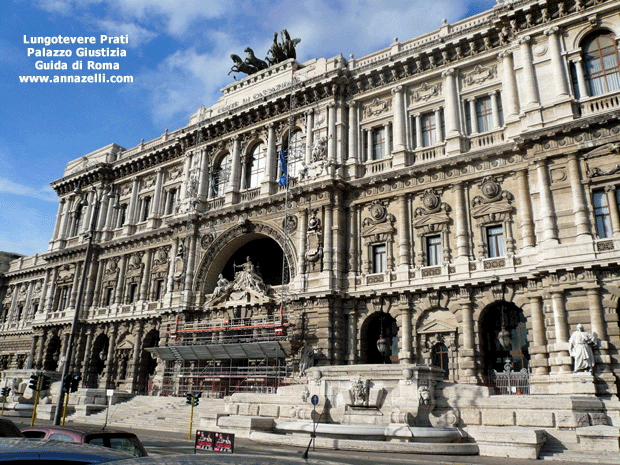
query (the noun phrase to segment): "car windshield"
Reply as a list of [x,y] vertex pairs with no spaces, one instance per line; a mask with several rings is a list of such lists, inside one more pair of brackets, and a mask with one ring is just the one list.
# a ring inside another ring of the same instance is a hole
[[90,444],[109,447],[138,457],[146,455],[139,441],[136,437],[129,435],[116,435],[108,434],[101,436],[90,436],[86,438],[86,442]]

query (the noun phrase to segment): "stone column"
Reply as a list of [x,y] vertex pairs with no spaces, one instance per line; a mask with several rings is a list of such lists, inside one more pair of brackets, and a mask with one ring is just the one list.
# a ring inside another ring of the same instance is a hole
[[502,82],[502,91],[501,95],[503,102],[503,107],[507,121],[518,119],[519,115],[519,111],[517,90],[514,69],[513,51],[507,50],[499,54],[499,56],[502,62],[502,74],[501,78]]
[[393,124],[394,152],[402,152],[406,150],[406,134],[405,130],[406,123],[404,94],[402,86],[398,85],[391,90],[393,97]]
[[33,367],[39,370],[43,368],[43,358],[46,340],[46,336],[44,332],[38,339],[38,348],[36,356],[36,361]]
[[550,187],[550,182],[546,162],[543,158],[535,161],[537,169],[539,194],[540,200],[540,215],[542,220],[543,240],[557,242],[557,234],[555,224],[555,213],[552,198],[552,193]]
[[467,203],[465,197],[465,187],[464,183],[460,182],[454,185],[454,189],[456,200],[455,210],[456,220],[457,257],[457,261],[468,261],[470,254],[470,240],[468,230],[468,212]]
[[501,127],[501,123],[499,111],[498,99],[500,99],[499,91],[496,90],[490,94],[492,111],[493,129],[497,129]]
[[338,169],[338,174],[342,177],[344,173],[343,168],[346,162],[346,141],[347,137],[346,128],[346,113],[344,101],[338,101],[336,104],[336,119],[335,124],[336,124],[334,133],[335,135],[335,151],[336,151],[335,155],[337,162],[341,165]]
[[63,216],[63,211],[66,200],[62,197],[59,201],[55,224],[51,242],[52,242],[58,239]]
[[535,374],[543,375],[549,373],[548,360],[547,343],[544,319],[542,297],[538,296],[531,296],[529,300],[532,323],[532,345],[529,350],[532,357],[531,363]]
[[[325,218],[324,241],[325,245],[324,254],[324,271],[328,272],[328,274],[331,278],[333,272],[333,204],[331,203],[325,206]],[[329,285],[332,286],[331,279],[330,279]]]
[[472,98],[468,100],[470,112],[471,130],[472,135],[478,133],[479,131],[478,125],[476,107],[476,103],[475,105],[476,99]]
[[298,273],[300,280],[300,285],[303,281],[303,276],[306,271],[306,249],[308,217],[308,209],[304,209],[300,211],[299,240],[299,252]]
[[88,381],[88,372],[91,361],[92,348],[93,340],[93,329],[88,327],[87,334],[87,338],[85,348],[84,358],[82,361],[82,367],[79,373],[82,377],[82,386],[86,387],[85,386]]
[[[445,121],[446,139],[460,135],[458,120],[458,112],[457,91],[455,86],[456,80],[456,73],[455,69],[451,68],[443,71],[442,75],[445,79],[445,104],[444,111]],[[437,128],[441,127],[439,118],[437,121]],[[440,128],[437,133],[440,134]]]
[[561,53],[560,40],[560,31],[558,27],[552,27],[544,32],[548,37],[549,49],[551,61],[553,80],[553,88],[555,92],[556,100],[569,98],[569,94],[563,61]]
[[97,266],[98,270],[96,276],[96,280],[94,292],[91,300],[91,305],[96,306],[94,307],[100,306],[101,287],[103,283],[103,275],[105,268],[105,262],[102,260],[98,260]]
[[[140,357],[142,350],[142,341],[144,329],[144,320],[139,320],[134,323],[137,327],[137,330],[133,354],[132,355],[132,364],[131,369],[127,371],[131,373],[132,387],[132,392],[137,394],[137,387],[139,372],[139,365]],[[135,331],[135,325],[134,328]]]
[[444,135],[442,134],[441,123],[441,108],[436,108],[434,114],[435,114],[436,128],[436,133],[435,140],[430,142],[432,143],[431,144],[435,143],[436,144],[443,142],[444,138]]
[[476,376],[475,365],[475,344],[473,313],[473,305],[470,300],[460,302],[462,316],[463,346],[460,352],[462,360],[460,365],[463,372],[464,376],[470,378]]
[[612,234],[615,236],[620,234],[620,215],[618,209],[618,203],[616,200],[616,186],[607,186],[605,189],[607,195],[607,199],[609,207],[611,224],[612,228]]
[[91,262],[88,269],[87,274],[87,279],[84,297],[85,298],[84,303],[82,309],[83,312],[90,308],[93,303],[93,297],[95,290],[96,286],[101,279],[96,279],[103,276],[101,274],[103,271],[102,263],[97,259],[99,258],[95,256]]
[[71,203],[70,199],[64,198],[60,200],[64,205],[63,209],[62,218],[60,223],[59,230],[58,239],[63,240],[66,238],[67,233],[67,229],[69,221],[68,220],[70,215],[69,211]]
[[52,311],[54,298],[54,291],[56,288],[56,283],[59,271],[59,267],[54,267],[52,273],[52,277],[49,283],[46,299],[45,313],[46,317]]
[[312,151],[314,143],[313,136],[314,118],[314,114],[313,110],[309,110],[305,112],[306,118],[306,140],[305,163],[310,164],[312,160]]
[[120,267],[116,287],[114,299],[114,304],[118,304],[122,303],[122,299],[123,291],[127,261],[127,255],[123,255],[121,259]]
[[231,172],[229,181],[228,185],[226,189],[226,203],[232,203],[236,202],[236,194],[239,190],[240,174],[240,140],[238,135],[233,137],[233,144],[232,157]]
[[192,228],[192,233],[190,239],[189,250],[187,251],[188,255],[187,261],[187,265],[185,277],[184,290],[189,293],[192,289],[194,273],[194,266],[195,260],[197,239],[196,237],[194,225],[191,225],[190,228]]
[[[50,281],[52,269],[47,267],[45,274],[44,280],[41,292],[41,298],[39,304],[39,310],[43,315],[47,302],[48,287],[51,287]],[[34,314],[33,317],[34,319]]]
[[89,231],[90,226],[91,222],[91,217],[93,213],[94,209],[95,199],[95,192],[91,191],[86,193],[87,204],[88,204],[84,210],[84,215],[82,223],[81,233],[85,233]]
[[411,245],[410,240],[410,226],[408,210],[409,197],[406,195],[402,195],[399,199],[399,215],[398,219],[399,237],[399,266],[402,267],[402,271],[407,273],[407,279],[410,262],[410,249]]
[[559,372],[572,372],[572,364],[568,349],[569,332],[567,316],[565,304],[564,295],[562,291],[553,291],[551,294],[554,324],[555,338],[555,350],[556,360],[553,364],[559,366]]
[[114,372],[113,366],[116,341],[117,333],[118,329],[116,325],[113,325],[111,334],[109,338],[109,343],[106,364],[102,378],[104,381],[104,386],[99,387],[105,389],[109,388],[113,388],[112,380]]
[[372,130],[368,129],[370,130],[366,130],[366,138],[367,142],[366,151],[366,160],[364,161],[371,161],[372,159],[373,142],[372,139]]
[[399,354],[399,364],[408,364],[413,362],[412,337],[412,320],[411,311],[407,296],[403,295],[401,298],[403,305],[401,308],[401,330],[402,334],[401,343],[401,350]]
[[207,192],[209,179],[207,174],[208,172],[208,166],[209,160],[205,149],[198,150],[199,156],[200,165],[198,177],[198,186],[197,190],[198,200],[201,202],[205,202],[207,199]]
[[390,146],[391,148],[392,142],[390,135],[390,124],[388,123],[384,125],[385,137],[385,151],[386,152],[382,153],[382,158],[384,158],[390,156],[391,152]]
[[166,294],[171,298],[174,287],[174,271],[175,261],[178,249],[178,239],[172,241],[172,249],[170,255],[169,265],[168,272],[168,277]]
[[271,185],[274,181],[275,177],[275,168],[277,164],[275,127],[274,123],[269,123],[267,126],[267,134],[266,161],[264,176],[261,185],[261,193],[266,194],[270,194]]
[[144,266],[141,285],[140,289],[139,300],[143,301],[148,300],[148,288],[150,280],[150,273],[152,258],[154,253],[154,249],[149,249],[146,254],[146,260]]
[[[162,212],[161,200],[163,192],[163,184],[164,172],[161,167],[156,169],[156,178],[154,194],[152,207],[149,219],[159,218]],[[150,227],[155,227],[154,221],[153,223],[151,220]]]
[[600,289],[597,286],[592,288],[586,289],[588,300],[589,313],[592,332],[597,334],[598,338],[605,342],[608,338],[604,316],[604,310],[601,303]]
[[[337,157],[336,148],[336,103],[331,101],[328,105],[328,134],[327,149],[328,163],[332,164],[336,162],[336,155]],[[333,166],[330,170],[330,174],[334,175],[334,169]]]
[[[110,205],[106,212],[105,217],[104,231],[110,231],[115,228],[114,220],[115,218],[115,213],[118,209],[114,208],[116,204],[116,198],[112,201],[112,205]],[[108,235],[104,235],[104,237],[106,236]]]
[[[357,113],[357,102],[353,101],[349,101],[348,126],[348,142],[349,162],[353,164],[358,163],[359,158],[358,153],[357,132],[358,128]],[[350,172],[350,175],[354,174]]]
[[354,365],[357,361],[357,346],[358,318],[356,309],[354,303],[348,314],[349,327],[349,331],[348,338],[349,336],[348,348],[347,361],[349,365]]
[[358,257],[359,253],[358,248],[358,211],[359,207],[356,205],[352,205],[350,208],[350,222],[349,237],[350,243],[349,266],[349,271],[357,274],[359,265],[358,262]]
[[72,287],[70,295],[69,304],[69,308],[75,308],[81,276],[82,272],[82,268],[83,264],[81,263],[76,263]]
[[538,107],[540,104],[538,97],[537,87],[537,83],[530,44],[531,40],[530,36],[526,36],[519,40],[522,62],[522,84],[521,88],[523,88],[525,108]]
[[579,96],[580,99],[584,99],[588,97],[588,94],[584,71],[582,58],[579,56],[573,59],[574,64],[576,72],[578,84]]
[[528,169],[524,169],[517,172],[519,209],[520,215],[520,221],[522,248],[535,247],[536,241],[533,218],[533,213],[531,201],[531,196],[528,179]]
[[183,181],[181,185],[180,192],[180,201],[186,200],[187,196],[187,188],[189,183],[191,166],[192,166],[193,152],[187,152],[185,155],[183,174]]
[[[137,210],[138,203],[139,181],[135,175],[132,179],[132,189],[130,201],[128,209],[128,224],[132,225],[136,222]],[[185,183],[182,185],[185,186]]]
[[581,177],[579,169],[579,164],[576,153],[571,153],[567,155],[568,169],[571,187],[573,207],[573,212],[577,233],[577,239],[584,239],[591,240],[591,235],[590,226],[588,218],[588,210],[583,190]]

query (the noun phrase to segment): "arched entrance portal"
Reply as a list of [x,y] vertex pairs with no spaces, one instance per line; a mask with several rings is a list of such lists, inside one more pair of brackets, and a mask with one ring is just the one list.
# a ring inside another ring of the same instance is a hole
[[[282,267],[283,253],[281,248],[275,240],[266,237],[262,237],[253,240],[247,243],[236,250],[229,259],[221,272],[224,277],[230,281],[234,280],[235,271],[250,257],[251,262],[254,264],[256,271],[262,278],[265,284],[278,286],[283,283],[282,276]],[[290,278],[288,271],[288,267],[285,267],[284,283],[288,283]]]
[[[398,328],[396,320],[390,314],[382,312],[376,312],[368,317],[363,324],[361,330],[361,335],[360,356],[362,363],[372,364],[393,363],[398,363]],[[381,336],[385,339],[386,347],[386,351],[383,355],[380,351],[377,344]]]
[[498,301],[488,306],[485,310],[480,323],[482,339],[481,351],[484,365],[485,375],[491,374],[491,370],[498,372],[504,371],[506,362],[511,362],[513,371],[518,371],[529,368],[529,362],[530,358],[525,317],[522,310],[512,303],[504,301]]
[[149,382],[155,374],[157,364],[157,360],[150,352],[146,350],[148,348],[157,347],[159,343],[159,332],[155,329],[148,332],[145,337],[142,346],[138,372],[138,378],[134,392],[140,394],[149,394],[151,390],[149,384]]
[[104,334],[100,334],[94,341],[88,366],[86,387],[93,388],[97,388],[98,386],[99,378],[102,374],[104,370],[109,346],[109,338]]
[[46,354],[43,369],[46,371],[54,371],[57,369],[60,356],[61,344],[60,338],[56,334],[50,338],[47,347]]

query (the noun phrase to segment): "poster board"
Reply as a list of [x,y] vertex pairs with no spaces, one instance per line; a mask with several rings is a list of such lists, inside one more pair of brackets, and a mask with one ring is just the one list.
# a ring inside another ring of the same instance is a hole
[[197,430],[196,433],[195,448],[195,452],[216,452],[228,454],[229,452],[231,455],[234,451],[234,434],[230,433]]

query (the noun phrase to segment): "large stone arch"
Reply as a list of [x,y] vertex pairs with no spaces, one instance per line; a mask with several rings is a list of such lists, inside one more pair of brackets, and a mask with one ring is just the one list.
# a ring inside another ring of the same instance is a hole
[[202,294],[209,293],[215,288],[221,267],[213,266],[217,262],[226,262],[238,248],[255,239],[267,237],[273,239],[281,248],[288,264],[290,281],[294,279],[297,266],[297,258],[292,240],[287,240],[281,231],[264,223],[258,223],[245,220],[244,222],[228,229],[216,238],[210,245],[201,260],[194,282],[194,290]]

